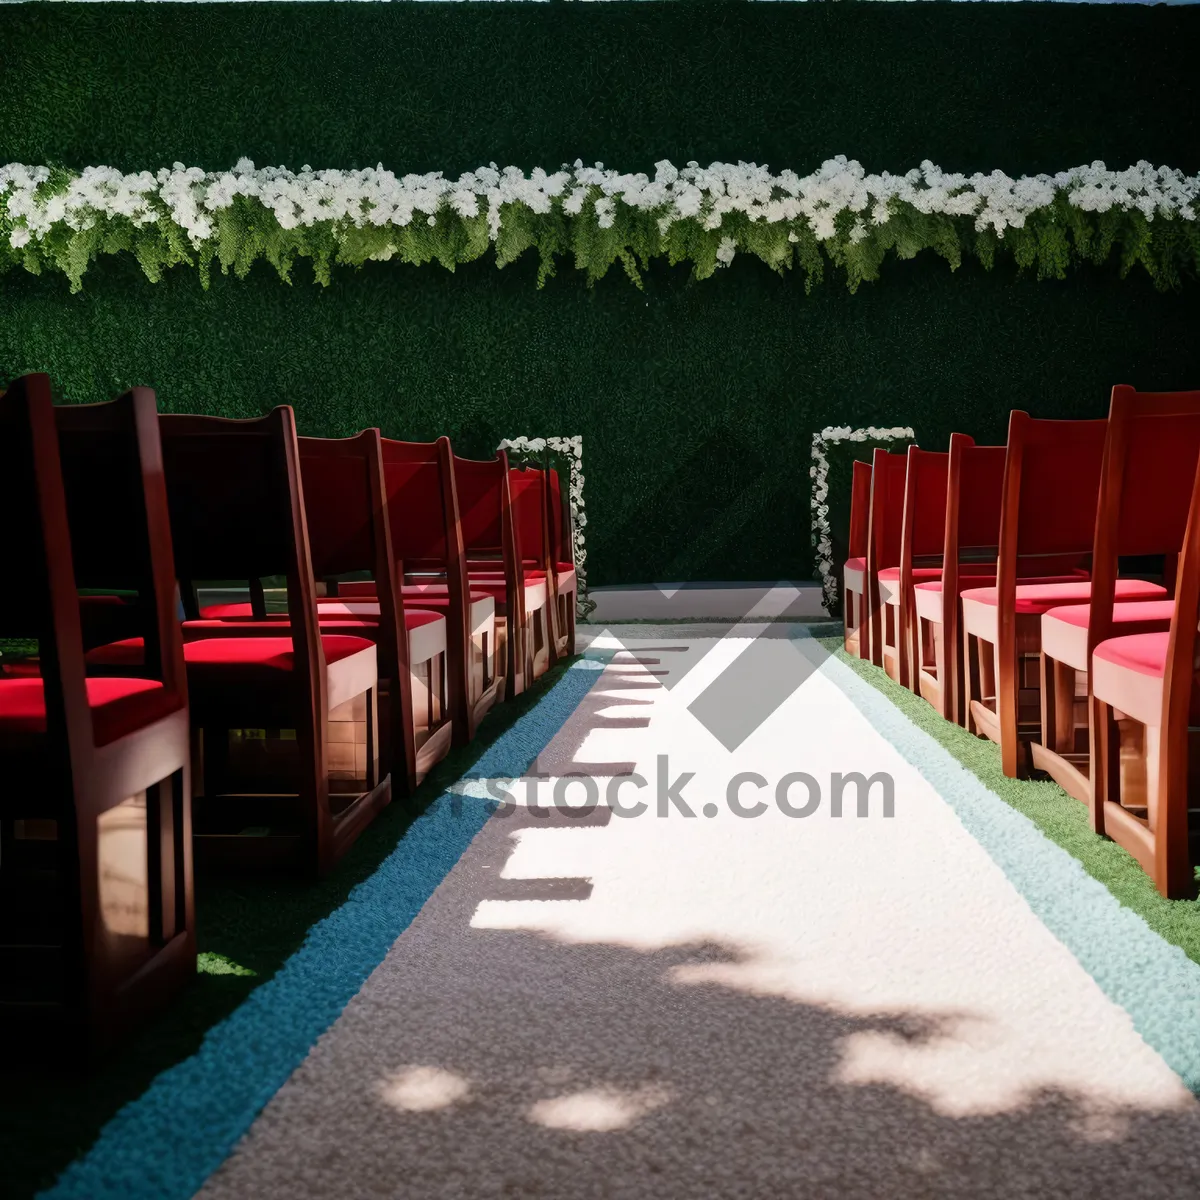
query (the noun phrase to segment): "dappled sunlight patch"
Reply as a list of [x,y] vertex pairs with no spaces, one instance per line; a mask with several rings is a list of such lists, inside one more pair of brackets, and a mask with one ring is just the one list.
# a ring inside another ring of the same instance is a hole
[[545,1128],[576,1132],[612,1132],[627,1129],[644,1116],[668,1103],[672,1097],[669,1091],[659,1086],[647,1086],[634,1090],[622,1090],[607,1085],[536,1102],[529,1110],[528,1120]]
[[447,1109],[470,1098],[470,1082],[458,1074],[442,1068],[427,1066],[409,1066],[391,1074],[378,1084],[378,1092],[382,1100],[396,1110],[404,1112],[427,1112]]

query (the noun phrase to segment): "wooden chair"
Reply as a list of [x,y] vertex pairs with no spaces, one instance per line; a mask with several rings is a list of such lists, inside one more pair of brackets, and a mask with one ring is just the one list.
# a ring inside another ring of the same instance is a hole
[[[1029,772],[1028,743],[1039,735],[1041,724],[1040,672],[1041,616],[1051,608],[1090,600],[1090,581],[1022,583],[1018,578],[1039,563],[1052,564],[1056,574],[1066,561],[1081,561],[1091,552],[1107,421],[1035,420],[1023,411],[1011,413],[1003,482],[996,585],[963,590],[961,597],[968,728],[1000,744],[1003,773],[1014,778]],[[1114,598],[1134,601],[1160,599],[1166,594],[1161,586],[1138,580],[1120,580],[1115,585]]]
[[[446,614],[405,605],[392,548],[379,430],[373,428],[348,439],[298,438],[310,553],[315,577],[325,580],[328,591],[338,596],[339,576],[369,574],[369,597],[317,600],[321,633],[366,637],[376,643],[379,678],[380,772],[411,794],[437,762],[450,751],[452,731]],[[184,622],[184,638],[242,635],[254,636],[287,634],[286,614],[254,616],[254,602],[211,605],[200,609],[201,620]],[[332,769],[343,770],[354,764],[333,761],[354,751],[347,724],[334,721],[330,728],[330,752]]]
[[1187,524],[1177,578],[1174,611],[1168,631],[1138,633],[1099,641],[1093,653],[1091,676],[1095,738],[1092,810],[1094,828],[1115,840],[1134,856],[1164,897],[1189,898],[1195,895],[1197,855],[1189,809],[1200,769],[1200,748],[1192,732],[1200,723],[1200,688],[1196,673],[1197,623],[1200,612],[1200,471],[1195,472]]
[[914,587],[916,583],[940,580],[941,564],[915,563],[918,559],[940,558],[944,547],[944,535],[948,455],[944,452],[931,452],[908,446],[899,558],[899,565],[881,568],[877,576],[881,603],[883,607],[883,665],[889,676],[904,686],[917,690],[914,665],[917,661]]
[[[391,779],[378,769],[377,648],[369,638],[319,629],[299,456],[292,409],[281,406],[261,419],[239,420],[192,416],[162,416],[160,423],[177,566],[183,580],[251,579],[282,575],[287,581],[287,630],[267,636],[201,636],[184,644],[195,746],[196,850],[204,861],[219,867],[290,867],[323,876],[391,798]],[[141,645],[130,640],[91,651],[88,662],[110,669],[140,658]]]
[[894,454],[876,447],[873,455],[868,523],[866,590],[866,618],[870,624],[869,644],[871,661],[877,666],[885,666],[884,645],[895,645],[895,631],[885,629],[885,621],[895,615],[894,611],[885,612],[880,590],[879,575],[883,569],[899,566],[908,454]]
[[868,530],[871,493],[871,464],[855,461],[852,467],[852,482],[848,553],[843,569],[844,648],[849,655],[870,659],[870,624],[865,614]]
[[496,604],[498,651],[505,656],[507,694],[515,696],[549,668],[549,595],[545,578],[526,573],[520,557],[513,517],[507,456],[501,450],[493,460],[481,461],[454,457],[454,474],[461,526],[471,585],[491,595]]
[[550,467],[547,473],[548,482],[547,505],[554,606],[551,616],[556,650],[559,656],[572,657],[576,652],[576,622],[578,602],[578,584],[575,560],[575,533],[571,516],[569,497],[562,493],[557,469]]
[[970,436],[954,432],[951,436],[946,466],[947,480],[941,578],[914,584],[914,656],[917,691],[948,720],[963,724],[961,681],[962,662],[959,629],[959,598],[964,587],[994,586],[995,556],[998,541],[1001,494],[1005,447],[978,447]]
[[393,545],[404,581],[405,601],[447,614],[456,740],[467,743],[499,695],[496,605],[491,596],[469,582],[459,514],[454,458],[448,438],[443,437],[432,443],[405,442],[386,438],[382,441],[386,492],[393,533]]
[[[994,587],[1006,446],[977,446],[967,434],[953,433],[948,453],[945,539],[941,578],[917,583],[914,589],[916,628],[917,683],[920,693],[948,720],[964,725],[963,644],[960,636],[961,594],[967,588]],[[1069,583],[1088,578],[1085,571],[1071,569],[1078,556],[1018,560],[1019,584]]]
[[[575,573],[573,565],[562,563],[560,545],[552,549],[555,498],[551,495],[550,468],[524,467],[509,467],[509,485],[517,547],[526,584],[543,578],[547,583],[548,600],[547,609],[549,663],[553,663],[573,645]],[[561,495],[557,496],[558,523],[557,542],[561,542]],[[560,593],[560,580],[566,576],[570,595]],[[557,474],[552,482],[557,490]]]
[[[45,374],[16,379],[0,403],[0,504],[6,520],[4,565],[21,586],[0,588],[0,632],[38,639],[40,672],[24,678],[0,679],[0,1030],[5,1041],[70,1052],[101,1049],[196,976],[190,821],[187,691],[176,611],[176,593],[153,392],[136,388],[112,404],[54,408]],[[149,658],[139,674],[86,679],[77,584],[134,589]]]
[[[1120,557],[1164,556],[1164,579],[1172,583],[1185,534],[1193,481],[1200,452],[1200,392],[1149,394],[1119,385],[1113,389],[1099,494],[1092,561],[1090,604],[1053,608],[1041,617],[1042,669],[1041,689],[1042,705],[1041,738],[1031,744],[1033,765],[1051,775],[1071,795],[1092,806],[1092,756],[1095,750],[1088,666],[1097,644],[1116,636],[1168,631],[1175,608],[1170,599],[1114,604]],[[1103,807],[1094,812],[1094,820],[1103,825]]]

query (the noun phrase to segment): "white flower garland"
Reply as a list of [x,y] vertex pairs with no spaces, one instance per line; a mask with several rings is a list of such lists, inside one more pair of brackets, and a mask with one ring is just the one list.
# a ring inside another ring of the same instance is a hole
[[577,587],[576,601],[577,615],[585,618],[594,606],[587,596],[587,555],[585,530],[587,523],[583,491],[585,479],[582,466],[583,440],[581,434],[568,437],[552,437],[502,439],[496,450],[516,451],[520,455],[539,455],[548,449],[568,457],[570,474],[568,488],[572,560],[576,571]]
[[857,442],[884,442],[915,438],[912,427],[879,428],[872,426],[856,429],[843,426],[825,428],[813,434],[810,473],[812,480],[812,541],[817,551],[817,569],[822,582],[823,599],[826,610],[832,615],[838,596],[838,582],[834,572],[833,551],[828,514],[828,478],[829,464],[827,450],[833,444],[846,441]]
[[[137,249],[147,274],[220,242],[224,232],[236,243],[271,233],[248,219],[232,234],[235,206],[248,200],[272,214],[279,232],[326,227],[338,261],[386,260],[396,255],[413,260],[468,261],[512,228],[511,258],[535,243],[529,219],[556,215],[603,232],[640,213],[653,217],[653,225],[632,235],[624,251],[596,250],[597,262],[625,256],[632,274],[632,253],[668,253],[664,245],[652,246],[655,227],[663,240],[675,230],[715,234],[711,248],[671,246],[669,253],[706,262],[706,272],[749,250],[776,267],[798,241],[852,249],[898,217],[909,229],[920,216],[969,218],[978,233],[1022,229],[1031,216],[1066,206],[1085,213],[1134,212],[1146,220],[1197,220],[1200,176],[1143,161],[1123,170],[1109,170],[1102,161],[1060,172],[1015,178],[999,172],[967,174],[945,172],[928,160],[904,174],[868,174],[859,162],[838,155],[807,176],[746,162],[676,167],[664,159],[656,164],[654,177],[575,162],[551,172],[490,164],[452,179],[438,173],[398,175],[380,165],[359,170],[259,167],[244,157],[229,171],[212,172],[184,165],[126,174],[114,167],[92,166],[79,172],[15,163],[0,167],[0,251],[43,253],[78,280],[90,254],[132,247],[102,240],[115,223],[144,239],[158,234],[169,246],[156,261],[140,240]],[[83,264],[64,260],[61,246],[44,245],[52,233],[79,237],[91,229],[97,234],[83,249]],[[438,247],[416,251],[411,241],[421,226],[433,227]],[[581,251],[556,235],[541,229],[550,254]],[[775,226],[780,237],[768,244],[746,222],[761,231]]]

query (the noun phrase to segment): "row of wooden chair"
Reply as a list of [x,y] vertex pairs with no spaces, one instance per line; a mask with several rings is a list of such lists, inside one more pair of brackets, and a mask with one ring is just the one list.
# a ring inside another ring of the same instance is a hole
[[1006,446],[977,446],[968,435],[952,434],[947,453],[911,448],[901,455],[875,450],[872,464],[854,463],[849,557],[844,574],[846,650],[871,661],[930,702],[943,716],[999,744],[1003,772],[1013,778],[1046,773],[1090,809],[1093,828],[1126,847],[1166,897],[1194,896],[1197,822],[1189,819],[1189,768],[1200,771],[1200,754],[1189,757],[1190,717],[1200,713],[1200,675],[1193,664],[1200,590],[1200,392],[1150,393],[1114,387],[1107,420],[1037,420],[1018,410],[1011,414]]
[[[467,743],[494,702],[524,691],[557,657],[574,654],[575,581],[568,517],[554,470],[510,468],[504,452],[485,462],[456,457],[447,438],[428,444],[385,440],[375,428],[342,440],[298,437],[290,407],[250,420],[157,414],[154,393],[140,387],[105,405],[53,405],[48,377],[29,374],[0,394],[0,500],[10,529],[0,563],[0,637],[36,640],[37,658],[0,667],[0,1005],[6,1013],[65,1026],[94,1047],[108,1041],[195,973],[193,858],[224,868],[288,867],[316,876],[328,871],[396,792],[408,795],[453,745]],[[204,586],[240,584],[250,600],[205,604]],[[284,579],[278,602],[263,580]]]

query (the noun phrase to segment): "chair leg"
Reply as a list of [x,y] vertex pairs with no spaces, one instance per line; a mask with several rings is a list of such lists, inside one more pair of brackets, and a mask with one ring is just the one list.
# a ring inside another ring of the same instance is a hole
[[982,698],[981,686],[978,639],[964,629],[963,634],[964,664],[964,704],[965,724],[968,731],[979,737],[980,733],[972,711],[972,701]]
[[1090,724],[1089,733],[1089,753],[1091,790],[1089,807],[1091,826],[1095,833],[1105,835],[1105,800],[1119,798],[1119,734],[1110,706],[1089,695]]
[[298,757],[297,801],[301,810],[302,826],[307,847],[306,862],[311,874],[319,878],[324,876],[332,866],[334,857],[333,834],[324,748],[324,732],[325,714],[320,714],[310,726],[297,729]]

